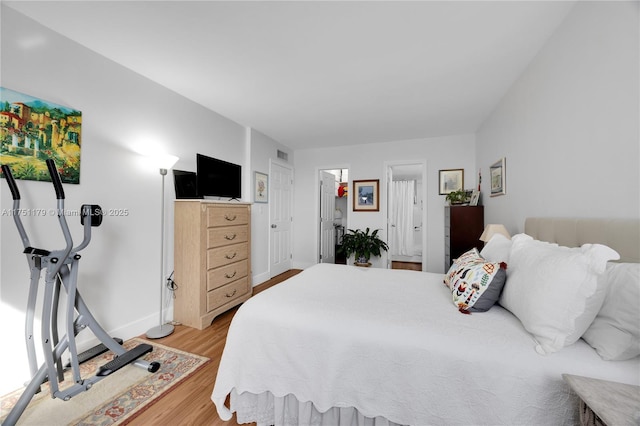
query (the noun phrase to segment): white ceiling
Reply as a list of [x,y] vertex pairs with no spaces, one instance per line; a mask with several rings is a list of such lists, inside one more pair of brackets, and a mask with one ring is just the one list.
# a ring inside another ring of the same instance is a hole
[[567,1],[282,1],[84,1],[3,1],[8,6],[99,53],[243,125],[249,126],[294,149],[318,146],[379,142],[475,132],[574,5]]

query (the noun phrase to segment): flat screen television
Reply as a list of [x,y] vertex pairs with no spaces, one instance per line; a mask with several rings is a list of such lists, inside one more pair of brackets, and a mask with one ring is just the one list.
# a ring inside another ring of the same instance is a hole
[[199,196],[197,190],[197,175],[195,172],[178,170],[174,169],[173,171],[176,199],[191,199],[202,198],[202,196]]
[[202,154],[197,154],[197,191],[199,196],[210,196],[224,198],[237,199],[241,199],[241,166],[218,159],[206,156]]

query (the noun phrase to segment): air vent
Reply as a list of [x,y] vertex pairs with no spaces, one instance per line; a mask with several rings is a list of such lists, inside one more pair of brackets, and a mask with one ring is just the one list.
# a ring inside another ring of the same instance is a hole
[[288,161],[288,153],[285,152],[280,150],[277,150],[277,158],[281,159],[285,161]]

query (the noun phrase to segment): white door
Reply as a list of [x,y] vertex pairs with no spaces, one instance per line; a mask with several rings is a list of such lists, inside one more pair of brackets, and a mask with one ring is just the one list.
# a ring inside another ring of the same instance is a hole
[[334,174],[324,171],[320,171],[320,238],[319,263],[335,263],[335,228],[334,226],[336,178]]
[[395,224],[393,221],[393,208],[394,208],[392,200],[393,200],[393,167],[387,167],[387,234],[387,242],[389,249],[387,253],[387,268],[390,269],[392,268],[392,254],[391,256],[392,248],[392,236],[395,231]]
[[270,276],[273,277],[289,270],[292,266],[291,234],[292,214],[293,169],[275,163],[271,163],[269,183],[270,225]]

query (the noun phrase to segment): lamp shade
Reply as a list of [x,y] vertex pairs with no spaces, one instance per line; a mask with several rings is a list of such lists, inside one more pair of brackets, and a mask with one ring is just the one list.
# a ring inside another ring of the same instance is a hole
[[509,239],[512,238],[504,225],[500,224],[487,224],[482,234],[479,239],[485,243],[489,241],[495,234],[499,234],[503,235]]

